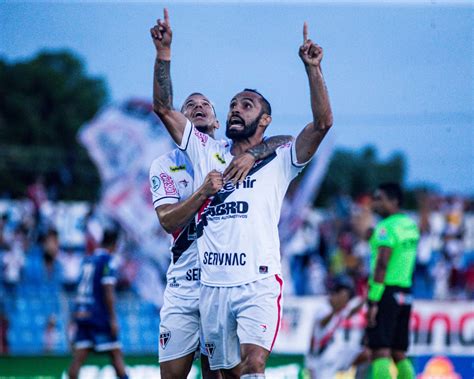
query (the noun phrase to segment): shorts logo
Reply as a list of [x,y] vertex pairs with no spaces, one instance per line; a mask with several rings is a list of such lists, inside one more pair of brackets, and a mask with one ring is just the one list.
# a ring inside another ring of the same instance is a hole
[[151,181],[152,187],[152,191],[155,192],[160,188],[161,184],[161,183],[160,179],[156,176],[152,176]]
[[204,146],[205,146],[208,139],[208,136],[205,134],[200,132],[196,129],[194,129],[194,133],[196,136],[200,141],[203,147]]
[[162,331],[164,332],[160,332],[160,338],[159,336],[160,345],[163,350],[165,349],[171,337],[171,335],[170,331]]
[[177,195],[177,190],[173,180],[169,175],[165,173],[161,173],[160,176],[160,178],[163,183],[166,195]]
[[268,266],[259,266],[259,273],[262,274],[267,274],[268,272]]
[[267,325],[265,324],[260,324],[261,329],[262,327],[262,331],[264,334],[267,330]]
[[215,344],[213,343],[205,343],[205,347],[208,354],[209,358],[212,358],[215,350]]

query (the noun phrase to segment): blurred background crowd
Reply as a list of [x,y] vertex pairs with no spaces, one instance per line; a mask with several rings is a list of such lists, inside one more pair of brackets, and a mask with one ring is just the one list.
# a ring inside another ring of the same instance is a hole
[[[50,190],[39,178],[28,187],[27,196],[19,200],[0,200],[0,315],[0,352],[64,352],[68,350],[68,337],[73,332],[69,317],[69,310],[79,277],[81,259],[96,248],[104,229],[116,222],[91,202],[61,202],[49,200]],[[369,266],[370,253],[368,239],[377,220],[371,209],[371,197],[369,193],[354,198],[341,192],[330,199],[327,207],[306,208],[297,225],[292,225],[293,232],[282,231],[282,258],[287,293],[298,296],[326,294],[327,285],[334,276],[345,274],[354,279],[357,295],[365,296]],[[457,300],[474,299],[474,204],[472,199],[455,196],[445,196],[421,191],[417,196],[417,208],[406,211],[418,222],[422,235],[419,246],[414,281],[414,294],[417,299]],[[169,237],[162,233],[159,238],[163,242],[157,249],[155,259],[148,259],[139,252],[137,245],[123,228],[119,252],[114,258],[118,273],[118,311],[124,335],[125,350],[144,349],[153,350],[156,338],[153,326],[157,326],[161,298],[155,294],[162,292],[166,281],[165,275],[169,257],[168,250]],[[149,292],[144,291],[139,281],[144,274]],[[150,284],[150,278],[145,273],[152,271],[156,274]],[[62,217],[74,213],[76,217]]]

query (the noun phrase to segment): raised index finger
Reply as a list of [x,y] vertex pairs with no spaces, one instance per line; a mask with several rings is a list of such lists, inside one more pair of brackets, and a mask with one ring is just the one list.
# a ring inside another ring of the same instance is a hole
[[164,17],[165,23],[169,25],[169,16],[167,8],[164,8]]
[[304,42],[305,44],[308,39],[308,26],[306,22],[304,22],[303,31],[303,36]]

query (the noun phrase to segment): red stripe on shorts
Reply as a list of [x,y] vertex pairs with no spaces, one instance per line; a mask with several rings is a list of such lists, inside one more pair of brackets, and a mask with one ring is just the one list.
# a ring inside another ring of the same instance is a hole
[[274,337],[271,346],[270,351],[272,351],[275,342],[279,331],[281,318],[281,306],[282,290],[283,282],[279,275],[275,275],[275,277],[278,282],[280,286],[280,292],[278,297],[277,300],[278,316],[277,325]]

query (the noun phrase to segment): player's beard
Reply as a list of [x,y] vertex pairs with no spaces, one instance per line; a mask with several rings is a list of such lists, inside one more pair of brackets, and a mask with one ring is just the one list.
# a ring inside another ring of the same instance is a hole
[[258,125],[263,114],[262,112],[254,121],[249,124],[250,125],[245,124],[243,129],[241,130],[230,129],[231,124],[230,126],[229,120],[227,120],[226,125],[226,137],[232,140],[244,140],[249,138],[253,136],[256,132]]

